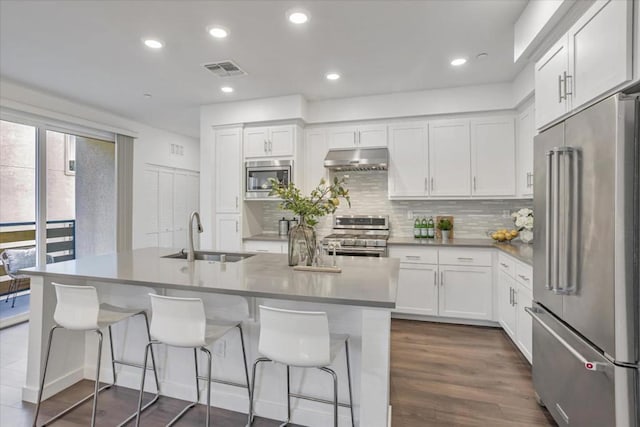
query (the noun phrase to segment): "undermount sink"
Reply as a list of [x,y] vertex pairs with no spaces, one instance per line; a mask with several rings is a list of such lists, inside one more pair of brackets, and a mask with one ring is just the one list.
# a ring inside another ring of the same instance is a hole
[[[195,251],[195,260],[204,261],[213,261],[220,262],[222,254],[226,256],[226,262],[237,262],[255,255],[251,254],[232,253],[224,252],[197,251]],[[187,259],[187,250],[181,250],[180,252],[164,256],[161,258],[180,259]]]

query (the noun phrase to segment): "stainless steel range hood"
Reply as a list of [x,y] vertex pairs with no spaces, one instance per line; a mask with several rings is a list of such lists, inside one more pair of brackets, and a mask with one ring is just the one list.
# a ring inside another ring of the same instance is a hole
[[388,164],[388,148],[358,148],[356,149],[338,149],[330,150],[324,160],[324,166],[330,170],[349,171],[382,170],[387,170]]

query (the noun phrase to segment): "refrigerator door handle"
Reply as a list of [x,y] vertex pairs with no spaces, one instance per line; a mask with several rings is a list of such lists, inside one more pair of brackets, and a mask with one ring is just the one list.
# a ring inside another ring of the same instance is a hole
[[603,372],[607,365],[603,363],[590,361],[588,360],[559,335],[540,318],[537,314],[539,310],[529,307],[524,307],[526,312],[555,339],[579,361],[583,364],[586,370]]
[[546,151],[546,201],[545,206],[546,210],[545,215],[546,228],[545,245],[546,256],[545,275],[545,288],[550,291],[553,287],[552,282],[552,270],[551,265],[553,257],[552,256],[553,227],[552,216],[552,194],[553,190],[552,179],[553,164],[554,150]]
[[[572,274],[577,270],[573,262],[577,259],[574,251],[577,247],[577,222],[579,221],[578,212],[579,201],[578,200],[578,179],[579,173],[577,161],[578,160],[577,151],[572,147],[567,146],[554,149],[556,157],[556,186],[555,191],[559,192],[560,162],[562,162],[563,174],[565,178],[565,194],[568,194],[569,208],[564,210],[564,228],[562,236],[564,243],[563,257],[564,273],[561,281],[558,267],[560,243],[557,225],[555,231],[555,249],[556,281],[553,287],[553,293],[560,295],[569,295],[575,290],[575,286]],[[554,221],[559,225],[559,209],[556,208]],[[559,203],[558,193],[554,194]]]

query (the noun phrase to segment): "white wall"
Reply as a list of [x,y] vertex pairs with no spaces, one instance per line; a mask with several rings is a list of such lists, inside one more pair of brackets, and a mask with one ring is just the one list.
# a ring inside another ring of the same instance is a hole
[[514,62],[519,60],[522,55],[526,52],[530,52],[535,43],[545,36],[549,28],[554,25],[562,14],[560,9],[565,3],[564,9],[566,9],[569,3],[573,3],[575,0],[539,0],[535,1],[530,1],[514,25]]
[[205,123],[209,126],[220,126],[234,124],[253,122],[261,122],[296,119],[300,118],[304,119],[306,115],[307,101],[300,95],[292,95],[290,96],[284,96],[232,102],[228,102],[206,105],[201,107],[201,123]]
[[[143,176],[144,164],[149,163],[165,166],[200,171],[199,140],[153,127],[101,110],[15,83],[6,79],[0,79],[0,109],[4,112],[18,111],[51,119],[52,122],[72,124],[96,130],[95,136],[100,136],[100,132],[105,133],[119,133],[136,137],[134,145],[133,208],[133,246],[136,247],[142,240],[141,235],[147,215],[141,196],[145,191]],[[184,146],[183,156],[171,155],[171,143]]]
[[513,98],[512,102],[514,107],[517,107],[534,94],[535,86],[535,64],[532,62],[527,64],[523,70],[517,75],[513,82],[512,87]]

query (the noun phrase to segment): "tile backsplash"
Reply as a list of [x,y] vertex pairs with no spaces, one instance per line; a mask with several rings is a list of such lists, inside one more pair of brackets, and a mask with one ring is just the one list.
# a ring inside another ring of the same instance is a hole
[[[514,227],[510,213],[524,207],[532,208],[532,199],[518,200],[466,200],[444,201],[435,200],[405,201],[389,200],[387,193],[387,171],[369,171],[365,172],[348,172],[347,186],[351,197],[351,209],[343,202],[335,213],[345,215],[353,214],[378,215],[388,215],[390,219],[390,232],[392,237],[412,236],[414,219],[408,219],[409,212],[413,212],[414,216],[427,216],[450,215],[454,216],[455,236],[463,238],[478,238],[487,237],[487,230]],[[278,203],[266,202],[264,208],[264,232],[278,232],[278,220],[284,216],[288,218],[292,217],[290,212],[279,210]],[[331,233],[332,217],[328,216],[320,219],[317,229],[319,238]]]

